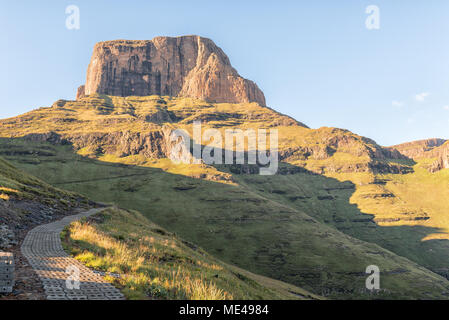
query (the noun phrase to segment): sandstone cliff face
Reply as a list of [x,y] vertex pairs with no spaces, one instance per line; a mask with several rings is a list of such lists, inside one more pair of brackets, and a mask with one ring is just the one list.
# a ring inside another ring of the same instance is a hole
[[410,142],[405,143],[389,147],[390,150],[395,150],[399,151],[403,155],[413,159],[418,159],[424,157],[426,153],[444,144],[447,140],[434,138],[433,139],[429,139]]
[[431,166],[429,169],[431,172],[435,172],[444,169],[448,169],[449,167],[449,142],[446,142],[446,143],[432,150],[427,153],[427,157],[432,158],[436,157],[437,159]]
[[84,97],[85,97],[85,87],[86,86],[82,85],[78,88],[76,96],[76,100],[78,100]]
[[196,36],[173,37],[157,37],[152,40],[135,41],[129,40],[121,40],[101,42],[96,44],[87,73],[87,78],[85,86],[79,89],[78,97],[95,93],[119,96],[126,96],[135,95],[139,96],[158,95],[179,96],[197,98],[212,102],[222,102],[237,103],[256,102],[265,107],[265,98],[263,93],[254,82],[241,77],[231,65],[226,54],[209,39]]
[[433,138],[435,139],[429,139],[411,142],[406,143],[390,147],[389,150],[396,150],[402,154],[408,157],[416,160],[426,158],[436,158],[436,160],[432,163],[428,169],[432,172],[436,172],[445,168],[449,168],[449,142],[446,140]]
[[83,134],[67,134],[61,135],[54,132],[30,134],[23,137],[27,140],[34,142],[48,142],[52,144],[72,144],[75,151],[86,147],[91,154],[107,154],[122,157],[133,155],[142,155],[149,159],[168,158],[182,162],[193,162],[194,159],[190,151],[184,148],[178,149],[174,148],[180,141],[173,141],[171,137],[173,130],[167,127],[164,127],[159,130],[147,133],[132,133],[128,131],[122,132],[103,133],[95,132]]

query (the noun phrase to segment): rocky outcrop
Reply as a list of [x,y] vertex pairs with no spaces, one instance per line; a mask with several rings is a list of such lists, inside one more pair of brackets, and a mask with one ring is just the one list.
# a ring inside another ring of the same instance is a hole
[[194,159],[189,149],[183,148],[175,148],[180,145],[178,140],[172,138],[173,130],[167,127],[162,127],[161,129],[146,133],[125,131],[106,133],[66,134],[62,136],[54,132],[25,135],[24,139],[34,142],[48,142],[52,144],[72,144],[75,150],[85,149],[87,155],[97,156],[101,154],[107,154],[122,157],[133,155],[142,155],[147,158],[153,159],[170,158],[176,161],[187,162],[193,162]]
[[180,37],[157,37],[152,40],[133,41],[129,40],[120,40],[101,42],[95,45],[91,61],[88,68],[86,84],[78,90],[77,97],[97,93],[118,96],[137,96],[160,95],[189,97],[201,99],[211,102],[220,102],[237,103],[256,102],[265,107],[265,98],[263,93],[254,82],[241,77],[231,65],[229,59],[222,50],[209,39],[197,36],[184,36]]
[[434,138],[435,139],[429,139],[416,141],[402,144],[390,147],[389,149],[399,151],[403,155],[405,155],[413,159],[421,159],[426,158],[430,159],[437,158],[427,169],[431,172],[436,172],[449,167],[449,143],[447,140]]
[[165,134],[161,131],[156,131],[146,134],[134,133],[127,131],[129,132],[97,133],[91,133],[66,137],[72,143],[75,150],[86,148],[93,153],[102,154],[109,154],[123,157],[140,154],[153,159],[167,157],[169,149],[165,141]]
[[413,159],[418,159],[424,157],[426,153],[444,144],[447,140],[434,138],[433,139],[429,139],[410,142],[405,143],[389,147],[390,150],[400,152],[401,154]]
[[44,133],[34,133],[24,136],[24,139],[34,142],[48,142],[52,144],[67,144],[66,140],[62,139],[61,135],[51,131],[52,132]]
[[440,171],[440,170],[449,168],[449,142],[448,142],[443,145],[435,149],[428,153],[430,158],[431,157],[436,157],[437,159],[432,164],[429,169],[429,171],[434,172]]
[[85,85],[81,85],[77,90],[76,99],[77,100],[81,99],[81,98],[85,97]]

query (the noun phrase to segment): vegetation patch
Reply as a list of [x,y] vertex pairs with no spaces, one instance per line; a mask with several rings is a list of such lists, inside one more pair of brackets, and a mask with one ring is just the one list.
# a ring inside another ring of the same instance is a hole
[[[110,277],[116,285],[121,288],[127,297],[131,299],[180,299],[203,300],[246,299],[294,299],[299,298],[287,291],[300,291],[303,298],[317,298],[300,288],[287,288],[291,286],[259,276],[260,283],[241,273],[235,268],[227,265],[214,258],[199,248],[192,249],[174,235],[153,224],[136,211],[127,211],[115,208],[104,211],[91,219],[73,223],[65,229],[61,235],[65,247],[75,258],[89,267],[111,274],[119,274],[121,277]],[[264,281],[268,281],[269,285],[263,285]]]

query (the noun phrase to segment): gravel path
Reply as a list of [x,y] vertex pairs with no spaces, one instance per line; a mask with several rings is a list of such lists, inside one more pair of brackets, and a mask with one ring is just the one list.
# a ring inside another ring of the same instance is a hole
[[109,283],[105,281],[101,275],[94,272],[69,256],[63,249],[60,238],[60,234],[64,227],[77,220],[94,214],[104,209],[92,209],[86,212],[66,217],[58,221],[52,223],[41,225],[31,230],[26,236],[22,244],[21,249],[22,254],[28,261],[37,274],[41,281],[45,291],[45,295],[48,300],[123,300],[124,296],[119,290]]

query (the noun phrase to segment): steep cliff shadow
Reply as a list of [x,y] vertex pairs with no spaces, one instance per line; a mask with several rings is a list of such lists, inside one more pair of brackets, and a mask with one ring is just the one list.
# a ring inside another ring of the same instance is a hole
[[[319,233],[320,227],[311,217],[356,238],[376,243],[383,247],[437,271],[444,273],[444,267],[449,261],[449,245],[447,240],[420,241],[427,235],[442,231],[435,228],[402,226],[394,227],[382,227],[373,222],[373,216],[362,212],[349,202],[355,188],[353,184],[322,176],[288,164],[282,164],[277,176],[261,176],[244,166],[218,167],[222,171],[232,172],[237,184],[232,185],[170,173],[157,168],[106,162],[76,155],[70,145],[63,146],[46,143],[31,143],[22,139],[0,139],[0,155],[19,167],[49,183],[65,189],[81,193],[97,201],[116,203],[123,207],[140,211],[153,221],[195,243],[225,261],[258,273],[299,285],[319,293],[329,289],[341,296],[355,295],[353,285],[364,286],[364,270],[347,257],[349,248],[328,247],[328,232]],[[364,268],[371,263],[369,256],[387,259],[388,255],[384,250],[366,252],[362,258],[354,256],[353,260],[363,260]],[[319,240],[310,238],[311,230],[318,230]],[[404,270],[390,270],[390,274],[398,273],[402,278]]]
[[[239,182],[250,185],[261,194],[274,200],[304,212],[321,222],[330,225],[343,232],[358,239],[377,244],[401,256],[405,257],[442,275],[449,279],[449,240],[442,239],[422,240],[431,234],[447,234],[445,230],[438,228],[422,226],[399,225],[408,222],[395,221],[398,225],[394,226],[382,226],[374,221],[375,215],[362,211],[351,199],[356,190],[357,186],[349,181],[341,181],[308,171],[304,168],[281,163],[278,175],[270,177],[265,182],[256,175],[241,174],[236,176]],[[229,170],[237,174],[237,167],[231,166]],[[373,184],[383,183],[382,181],[374,180]],[[244,169],[241,172],[247,172],[252,170]]]
[[[357,204],[350,203],[357,186],[350,181],[341,181],[308,170],[302,167],[280,162],[276,175],[260,177],[259,172],[261,164],[246,165],[214,165],[218,170],[231,173],[240,184],[246,184],[261,195],[288,206],[302,211],[321,222],[333,226],[340,231],[361,240],[374,243],[399,255],[407,258],[440,274],[449,279],[449,240],[443,239],[422,240],[431,234],[446,233],[443,229],[434,227],[399,225],[408,221],[395,221],[398,226],[381,226],[374,221],[375,215],[362,211]],[[417,163],[413,159],[401,160],[391,159],[388,161],[399,166],[405,164],[412,166]],[[248,153],[233,151],[233,163],[240,157],[248,160]],[[384,185],[385,181],[377,178],[371,184],[376,185]],[[225,163],[226,150],[222,149],[222,163]],[[385,170],[386,164],[380,163],[378,169]],[[204,145],[200,146],[193,144],[191,153],[194,146],[204,149]],[[401,174],[399,169],[396,174]]]

